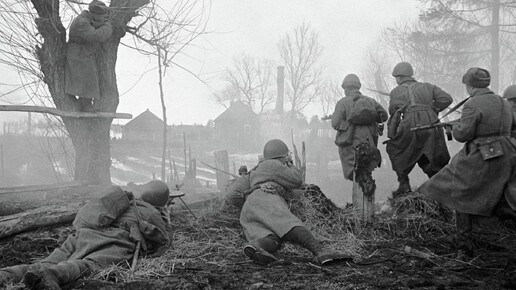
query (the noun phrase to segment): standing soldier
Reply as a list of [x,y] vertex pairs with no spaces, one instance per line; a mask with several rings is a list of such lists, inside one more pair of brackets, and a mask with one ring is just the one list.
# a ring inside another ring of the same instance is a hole
[[[509,101],[510,104],[511,102],[513,113],[513,117],[514,121],[513,121],[516,125],[516,85],[512,85],[508,87],[507,87],[503,94],[503,98],[504,98]],[[515,129],[511,131],[511,136],[514,138],[516,138],[516,129]]]
[[494,213],[503,218],[514,218],[516,206],[516,153],[515,140],[510,137],[510,132],[513,121],[513,111],[511,105],[505,100],[491,91],[488,87],[490,83],[490,75],[487,70],[480,68],[470,68],[463,77],[462,81],[466,86],[467,93],[472,97],[464,105],[461,118],[453,127],[453,136],[457,141],[465,143],[463,149],[457,153],[449,164],[420,187],[421,192],[428,197],[438,201],[462,214],[468,214],[488,216]]
[[98,70],[95,55],[100,48],[100,44],[110,38],[113,32],[112,25],[107,21],[108,15],[108,8],[102,1],[94,0],[89,5],[88,10],[83,12],[72,21],[69,32],[69,38],[66,53],[65,82],[65,93],[78,97],[79,106],[81,111],[91,111],[92,99],[98,99],[100,95]]
[[348,73],[345,77],[341,86],[345,92],[345,97],[339,100],[336,105],[331,118],[332,127],[337,131],[335,143],[339,148],[339,154],[344,177],[349,180],[353,180],[355,165],[355,146],[362,143],[369,143],[368,164],[365,165],[367,171],[371,172],[381,164],[381,157],[380,152],[377,148],[378,138],[378,125],[386,121],[388,117],[387,112],[377,101],[360,93],[361,83],[357,75]]
[[[390,92],[389,113],[391,117],[388,123],[388,140],[386,149],[391,161],[393,169],[397,175],[399,186],[395,193],[399,194],[411,191],[409,175],[416,163],[430,178],[449,162],[450,156],[445,142],[443,128],[437,128],[414,132],[409,129],[413,127],[430,124],[438,119],[438,114],[452,103],[452,97],[440,88],[432,84],[417,82],[413,77],[413,68],[408,62],[400,62],[394,67],[392,75],[396,80],[398,86]],[[398,123],[395,116],[402,115],[401,119]]]

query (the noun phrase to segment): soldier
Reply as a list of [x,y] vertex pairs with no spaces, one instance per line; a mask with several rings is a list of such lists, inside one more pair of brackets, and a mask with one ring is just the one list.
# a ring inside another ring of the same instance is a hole
[[89,4],[88,10],[84,11],[72,21],[69,32],[69,38],[66,53],[65,80],[65,93],[78,97],[79,106],[81,111],[91,111],[92,100],[100,98],[99,79],[98,70],[95,55],[99,50],[100,44],[110,38],[113,32],[113,28],[108,19],[108,8],[102,1],[94,0]]
[[[386,121],[388,117],[387,111],[375,100],[360,93],[361,83],[359,78],[354,74],[347,74],[344,79],[341,86],[345,92],[345,97],[339,100],[336,105],[331,118],[331,122],[332,126],[337,132],[335,139],[335,143],[339,148],[339,154],[344,177],[349,180],[353,180],[355,161],[355,146],[364,142],[369,144],[369,164],[366,164],[367,171],[371,172],[381,164],[381,156],[380,152],[377,148],[378,138],[378,125]],[[355,112],[362,115],[359,122],[355,121],[352,116]],[[360,112],[356,111],[359,106],[365,109]],[[362,105],[358,104],[363,101]]]
[[282,196],[287,191],[301,186],[303,181],[300,171],[293,166],[287,145],[279,139],[272,139],[265,144],[263,152],[263,160],[247,174],[238,178],[236,182],[229,187],[226,196],[228,204],[242,207],[240,215],[240,221],[249,244],[244,247],[243,251],[246,256],[257,263],[265,265],[278,260],[272,254],[278,250],[283,242],[289,241],[301,245],[313,253],[317,262],[322,265],[331,261],[350,257],[332,251],[324,247],[312,234],[300,220],[290,212],[289,208]]
[[491,91],[488,87],[490,83],[490,74],[486,69],[474,67],[469,69],[463,77],[462,81],[466,86],[466,91],[471,97],[464,105],[460,120],[453,125],[453,136],[457,141],[465,143],[463,149],[456,154],[448,165],[422,185],[420,189],[423,194],[455,210],[459,213],[486,216],[493,214],[506,218],[513,218],[516,207],[516,153],[515,140],[510,137],[510,132],[513,121],[513,113],[511,104]]
[[[413,68],[408,62],[400,62],[394,68],[392,74],[395,78],[398,86],[390,92],[389,113],[391,117],[388,123],[389,140],[387,142],[386,150],[390,158],[393,169],[397,175],[399,186],[395,194],[405,193],[411,190],[409,179],[409,174],[417,163],[427,176],[431,177],[447,164],[450,158],[444,137],[443,128],[436,128],[414,132],[409,129],[416,126],[431,124],[438,119],[438,114],[452,103],[452,97],[440,88],[432,84],[417,82],[413,77]],[[398,125],[393,118],[398,112],[402,113],[402,118]]]
[[[160,212],[167,203],[169,196],[169,190],[166,184],[160,181],[152,181],[146,184],[131,187],[131,192],[125,191],[120,187],[114,185],[98,198],[93,199],[79,210],[73,223],[75,230],[60,247],[56,249],[46,258],[34,264],[29,265],[25,264],[0,269],[0,285],[11,282],[18,283],[23,279],[26,286],[31,289],[61,289],[60,285],[74,281],[94,271],[129,260],[140,250],[135,247],[140,246],[144,254],[161,254],[168,244],[169,238],[166,228],[167,224]],[[141,200],[134,198],[140,194]]]
[[[504,98],[511,103],[513,112],[513,119],[515,120],[512,122],[516,124],[516,85],[512,85],[508,87],[507,87],[503,94],[503,98]],[[513,129],[511,132],[511,136],[514,138],[516,138],[516,129]]]

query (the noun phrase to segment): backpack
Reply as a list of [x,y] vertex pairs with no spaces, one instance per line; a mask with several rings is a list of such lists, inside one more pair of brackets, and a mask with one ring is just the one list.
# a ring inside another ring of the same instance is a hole
[[375,104],[364,96],[358,96],[354,101],[353,108],[349,117],[348,121],[354,124],[363,125],[368,125],[372,124],[376,122],[378,113],[377,112]]
[[126,193],[118,186],[111,186],[106,189],[97,197],[92,199],[79,210],[73,222],[73,226],[77,230],[81,228],[99,229],[107,227],[121,214],[129,208],[130,202]]

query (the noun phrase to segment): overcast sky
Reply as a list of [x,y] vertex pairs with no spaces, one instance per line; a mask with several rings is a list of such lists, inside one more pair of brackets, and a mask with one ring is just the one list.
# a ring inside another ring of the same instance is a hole
[[[399,20],[416,18],[418,14],[418,0],[326,0],[322,1],[308,0],[213,0],[207,31],[214,32],[196,41],[192,47],[186,49],[187,56],[176,59],[181,65],[200,75],[209,85],[204,84],[188,73],[178,68],[170,69],[164,81],[168,124],[205,124],[209,120],[215,118],[226,109],[214,101],[213,92],[226,86],[220,79],[223,71],[227,66],[231,66],[233,57],[246,53],[259,58],[269,58],[280,66],[277,42],[282,36],[304,21],[319,32],[320,42],[324,49],[321,62],[327,73],[340,80],[348,73],[358,73],[362,70],[365,51],[376,39],[383,29]],[[144,71],[156,66],[156,60],[138,55],[121,47],[118,58],[117,71],[119,90],[121,94],[118,112],[131,113],[135,117],[147,108],[157,115],[161,117],[161,108],[157,83],[157,71],[151,71],[141,76]],[[314,114],[323,115],[315,109],[305,114],[309,117]],[[13,115],[2,112],[0,120]],[[125,124],[127,120],[115,120],[114,123]],[[6,92],[0,88],[1,94]]]

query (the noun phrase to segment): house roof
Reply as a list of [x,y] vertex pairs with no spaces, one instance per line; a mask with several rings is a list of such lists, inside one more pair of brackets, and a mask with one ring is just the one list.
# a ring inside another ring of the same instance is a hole
[[124,129],[147,130],[162,130],[163,122],[161,119],[147,109],[147,110],[142,113],[133,119],[123,126]]
[[227,121],[257,119],[258,115],[247,105],[240,100],[238,100],[231,104],[229,108],[228,108],[215,119],[214,122]]

